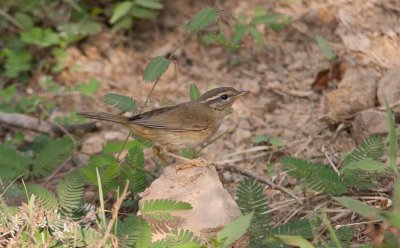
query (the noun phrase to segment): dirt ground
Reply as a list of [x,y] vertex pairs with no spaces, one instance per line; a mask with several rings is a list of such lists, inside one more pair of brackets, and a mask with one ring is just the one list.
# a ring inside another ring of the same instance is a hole
[[[262,49],[248,36],[244,41],[243,48],[235,52],[217,45],[202,46],[195,37],[182,44],[173,57],[174,63],[159,82],[151,99],[150,109],[166,104],[180,103],[188,100],[188,91],[190,83],[196,83],[202,92],[213,86],[231,86],[241,90],[248,90],[252,92],[234,105],[235,112],[225,119],[219,133],[229,130],[226,135],[202,151],[202,156],[208,160],[224,162],[232,158],[244,158],[233,164],[300,193],[295,186],[295,181],[288,178],[282,170],[279,161],[284,154],[326,162],[328,158],[337,164],[341,153],[351,151],[359,141],[356,128],[352,124],[355,115],[362,110],[379,108],[380,104],[376,95],[377,82],[391,68],[395,67],[400,56],[400,2],[393,0],[339,0],[335,1],[309,0],[267,1],[260,0],[240,1],[220,1],[217,7],[235,16],[244,13],[250,20],[253,7],[260,6],[271,12],[278,12],[292,17],[291,24],[281,31],[273,32],[267,27],[260,26],[258,30],[263,33],[266,46]],[[93,78],[101,80],[101,89],[91,98],[75,95],[56,98],[66,108],[59,111],[79,110],[92,111],[113,111],[100,100],[102,95],[112,92],[131,96],[143,103],[153,84],[143,83],[142,76],[147,62],[152,56],[168,54],[184,36],[183,26],[195,12],[202,7],[212,5],[211,1],[171,1],[165,1],[165,8],[154,22],[137,23],[136,30],[130,33],[128,38],[105,31],[68,49],[67,67],[57,79],[68,86]],[[365,69],[373,74],[372,86],[359,79],[360,85],[344,89],[342,94],[336,91],[340,86],[340,80],[331,80],[321,93],[313,90],[312,86],[319,71],[331,68],[331,64],[322,54],[315,39],[317,33],[327,39],[340,59],[346,61],[345,70],[354,72],[361,80]],[[83,152],[92,153],[100,151],[102,145],[109,139],[124,140],[128,131],[116,125],[104,124],[99,133],[89,134],[83,137]],[[296,206],[281,203],[289,197],[279,191],[265,187],[273,208],[277,207],[273,219],[278,224],[297,216],[303,216],[316,206],[306,206],[295,212]],[[273,137],[281,137],[284,142],[284,147],[235,155],[230,154],[246,151],[255,146],[250,139],[262,134]],[[230,192],[234,193],[236,184],[244,177],[228,171],[221,172],[221,178]],[[340,107],[343,97],[352,98],[353,94],[357,99],[350,103],[351,107]],[[235,22],[228,13],[225,18],[229,24]],[[365,102],[358,94],[366,94],[370,100]],[[374,96],[367,94],[371,88]],[[254,155],[261,155],[256,158],[249,158]]]

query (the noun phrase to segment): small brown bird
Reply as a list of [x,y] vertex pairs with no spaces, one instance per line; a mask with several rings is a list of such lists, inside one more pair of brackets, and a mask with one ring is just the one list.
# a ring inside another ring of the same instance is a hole
[[127,127],[134,133],[154,143],[160,151],[171,156],[181,159],[196,165],[193,161],[185,159],[169,152],[193,147],[203,143],[208,140],[216,133],[220,126],[229,109],[232,105],[239,97],[248,93],[247,91],[239,91],[230,87],[220,87],[208,91],[202,95],[196,100],[179,104],[174,106],[156,109],[130,117],[128,117],[101,112],[82,112],[78,114],[88,118],[109,121],[119,123]]

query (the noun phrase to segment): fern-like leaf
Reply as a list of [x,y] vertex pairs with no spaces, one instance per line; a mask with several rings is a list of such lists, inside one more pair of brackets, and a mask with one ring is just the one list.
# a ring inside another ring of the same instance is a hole
[[130,181],[132,188],[132,192],[141,192],[148,186],[149,182],[147,175],[144,169],[144,157],[143,148],[140,146],[133,146],[129,151],[126,157],[124,162],[121,166],[121,174],[123,179]]
[[323,192],[323,193],[336,196],[345,193],[347,190],[346,185],[338,174],[330,168],[324,165],[316,164],[305,161],[291,157],[286,157],[282,159],[282,163],[285,165],[289,175],[296,178],[301,181],[303,185],[314,190]]
[[119,231],[118,235],[119,241],[119,247],[141,247],[146,248],[150,246],[152,234],[151,233],[151,226],[143,219],[139,217],[135,216],[128,216],[123,222],[119,224]]
[[38,185],[34,184],[29,184],[25,186],[29,195],[29,196],[34,195],[36,196],[36,201],[38,201],[43,208],[48,211],[53,211],[57,209],[59,205],[56,197],[53,193],[46,189]]
[[143,79],[146,82],[150,82],[158,80],[166,71],[168,69],[170,62],[171,61],[162,56],[160,56],[152,58],[146,67],[144,72]]
[[368,159],[373,160],[380,160],[383,155],[384,151],[384,144],[383,140],[380,136],[374,135],[372,135],[365,139],[362,143],[362,144],[349,154],[345,157],[342,168],[344,168],[352,162],[354,162]]
[[19,177],[24,175],[29,172],[29,160],[25,155],[20,154],[14,149],[10,147],[0,143],[0,179],[5,180],[13,180]]
[[172,220],[174,219],[171,213],[175,211],[189,210],[193,207],[188,203],[180,201],[175,201],[167,199],[154,199],[156,200],[152,200],[144,201],[140,206],[140,211],[146,219],[146,217],[148,217],[157,221],[165,221]]
[[267,214],[268,209],[266,196],[263,193],[263,188],[255,179],[247,178],[241,182],[238,188],[236,195],[236,200],[241,210],[243,215],[253,212],[254,214],[249,230],[250,238],[250,247],[254,248],[259,247],[264,247],[263,242],[265,234],[268,228],[269,223],[268,212]]
[[79,207],[81,203],[81,199],[83,192],[84,187],[84,183],[81,176],[77,171],[66,176],[59,184],[57,188],[58,200],[61,208],[64,213],[69,214],[71,213]]
[[49,175],[59,166],[72,154],[74,147],[72,142],[70,138],[64,137],[51,142],[44,147],[38,154],[34,164],[33,171],[35,176],[45,176]]
[[200,239],[193,234],[193,233],[188,230],[182,230],[173,229],[166,237],[162,239],[152,243],[150,248],[160,248],[181,247],[199,247],[201,243]]
[[122,113],[128,112],[132,112],[136,113],[137,111],[137,102],[131,97],[126,96],[117,94],[110,93],[103,96],[102,99],[105,103],[116,108]]
[[195,33],[204,29],[210,25],[214,22],[217,16],[217,10],[214,8],[209,7],[205,7],[198,12],[186,26],[186,30],[190,32]]
[[341,169],[341,173],[346,183],[351,187],[361,189],[371,189],[375,186],[375,182],[378,178],[382,176],[386,170],[386,168],[384,164],[375,160],[367,159],[365,160],[355,161],[351,162]]

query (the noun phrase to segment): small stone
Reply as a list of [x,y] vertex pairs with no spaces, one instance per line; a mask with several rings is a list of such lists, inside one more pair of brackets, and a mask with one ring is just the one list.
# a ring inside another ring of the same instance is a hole
[[[378,83],[377,88],[377,92],[378,100],[381,106],[385,106],[385,97],[389,105],[393,104],[400,100],[400,67],[396,67],[392,69],[386,72],[386,73]],[[398,106],[393,109],[393,111],[398,112],[400,112],[400,106]]]
[[[152,183],[141,195],[141,203],[148,200],[157,199],[167,199],[186,202],[191,204],[193,209],[172,214],[181,220],[176,228],[189,230],[204,240],[208,240],[208,233],[222,228],[241,215],[240,209],[228,192],[224,189],[214,166],[197,167],[195,166],[180,170],[175,166],[170,166],[165,168],[161,176]],[[159,240],[166,235],[153,233],[153,240]]]
[[337,89],[327,93],[325,98],[326,102],[326,113],[332,118],[336,120],[350,118],[351,116],[359,111],[374,107],[376,96],[376,77],[374,72],[369,70],[365,71],[354,69],[348,69],[345,74]]
[[233,181],[233,177],[231,173],[229,171],[226,171],[223,173],[223,177],[225,181],[229,182]]
[[388,132],[387,123],[386,119],[387,119],[386,113],[384,112],[372,109],[370,109],[358,113],[352,123],[351,132],[354,139],[358,143],[363,142],[361,141],[373,134],[384,134]]

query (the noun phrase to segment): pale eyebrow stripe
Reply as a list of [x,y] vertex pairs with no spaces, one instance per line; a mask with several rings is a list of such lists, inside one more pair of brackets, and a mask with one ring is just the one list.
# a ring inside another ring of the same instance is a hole
[[206,99],[200,102],[202,103],[206,103],[210,101],[212,101],[219,98],[221,95],[226,94],[228,93],[225,92],[223,92],[211,98]]

